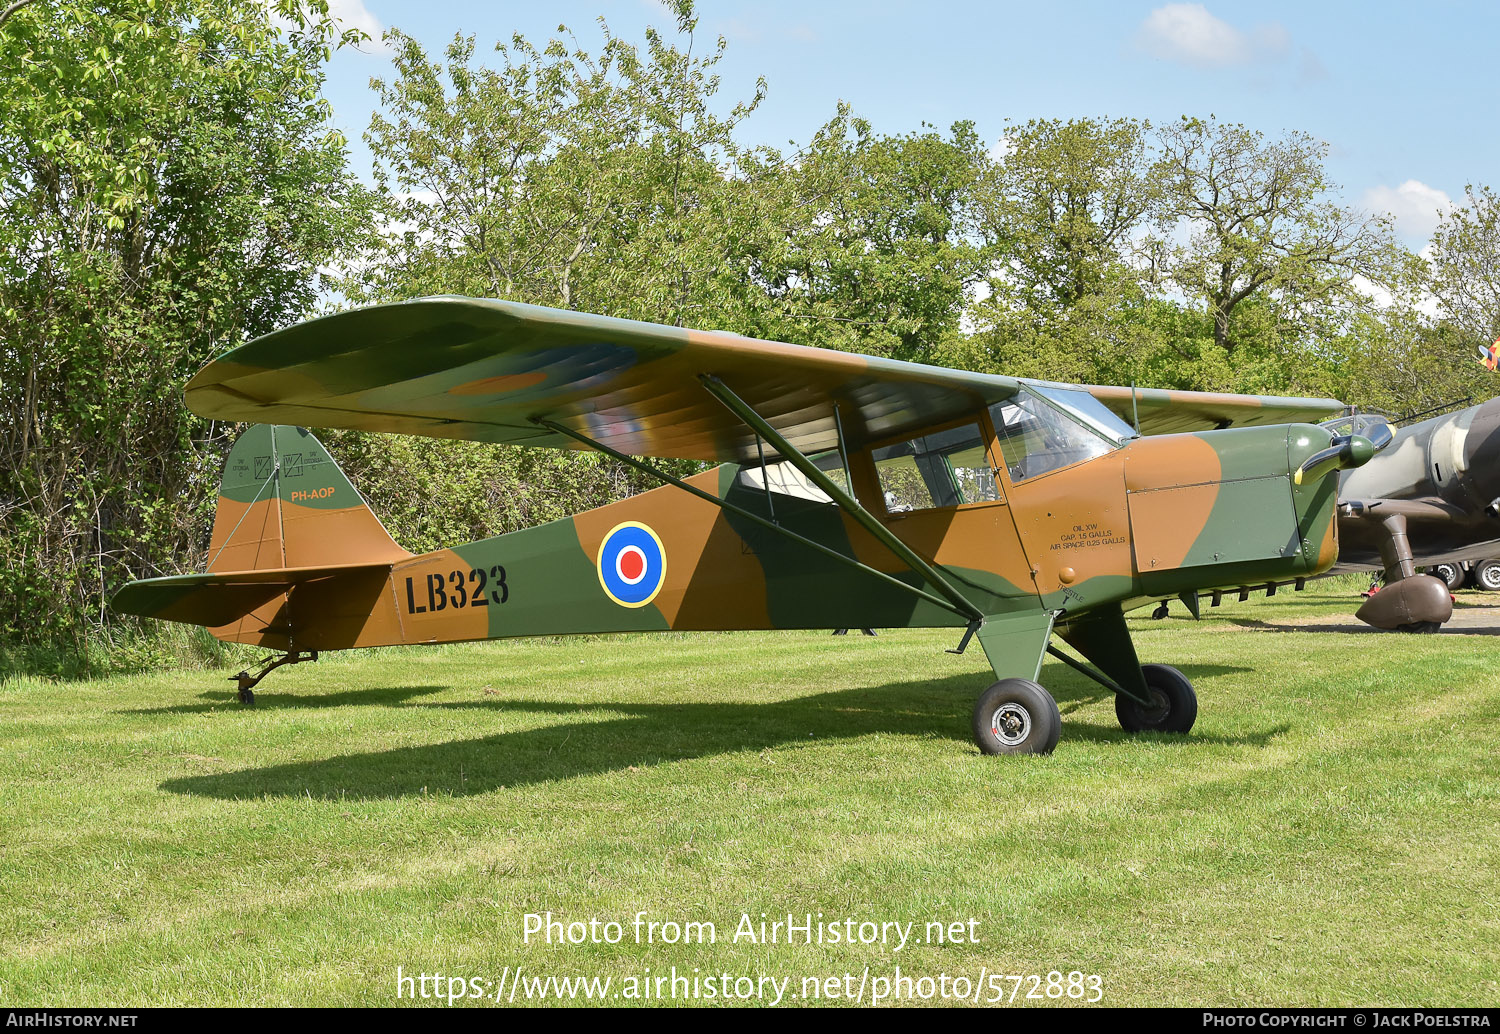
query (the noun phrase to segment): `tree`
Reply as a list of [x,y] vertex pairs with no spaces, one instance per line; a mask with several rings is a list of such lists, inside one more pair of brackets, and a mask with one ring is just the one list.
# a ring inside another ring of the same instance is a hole
[[[1153,241],[1158,269],[1170,282],[1208,307],[1216,346],[1227,351],[1234,349],[1233,317],[1241,304],[1261,292],[1287,304],[1291,313],[1332,305],[1352,297],[1356,275],[1379,281],[1395,250],[1384,217],[1366,217],[1327,198],[1332,189],[1322,165],[1327,146],[1302,132],[1290,132],[1280,141],[1268,142],[1262,133],[1211,119],[1186,118],[1158,134],[1161,153],[1155,172],[1162,192],[1157,221],[1163,236]],[[1188,234],[1186,244],[1170,244],[1173,235]]]
[[735,169],[732,130],[759,103],[760,92],[721,118],[711,112],[724,40],[707,58],[693,54],[695,25],[686,6],[679,22],[683,50],[648,29],[645,52],[612,35],[601,20],[605,43],[598,57],[556,39],[541,51],[519,35],[496,47],[498,68],[474,64],[475,39],[459,36],[447,48],[445,66],[429,59],[417,41],[393,30],[395,78],[374,81],[382,104],[366,137],[377,160],[376,180],[406,230],[376,262],[382,271],[365,293],[372,298],[458,291],[678,324],[701,315],[725,277],[725,207]]
[[[592,56],[566,30],[541,49],[519,35],[496,47],[493,67],[476,61],[474,38],[458,36],[446,47],[442,63],[429,57],[417,41],[393,29],[394,77],[373,82],[382,103],[366,136],[376,159],[376,185],[401,229],[369,254],[347,290],[358,301],[383,301],[444,292],[493,297],[645,320],[711,328],[743,322],[733,299],[744,295],[750,282],[736,248],[737,149],[732,131],[758,105],[765,85],[721,116],[713,112],[724,40],[705,56],[697,53],[691,3],[677,3],[677,42],[650,28],[642,48],[614,36],[602,20],[603,47]],[[419,480],[434,478],[471,505],[459,507],[467,538],[498,534],[612,501],[654,484],[621,463],[575,452],[548,457],[507,446],[443,444],[443,450],[358,435],[336,435],[329,447],[354,462],[352,474],[369,471],[372,500],[388,506],[396,526],[422,527],[422,541],[430,540],[430,522],[417,520],[427,499]],[[391,477],[398,460],[419,456],[425,471],[420,477]],[[681,474],[698,466],[666,464]]]
[[1450,322],[1434,321],[1411,307],[1398,305],[1357,315],[1346,332],[1328,343],[1329,360],[1319,369],[1305,367],[1297,388],[1310,394],[1327,395],[1367,409],[1372,408],[1400,416],[1468,402],[1480,402],[1496,394],[1495,375],[1474,360],[1476,338]]
[[969,310],[977,335],[953,359],[1018,374],[1065,380],[1133,382],[1141,377],[1160,344],[1139,268],[1130,261],[1135,235],[1150,211],[1155,194],[1145,143],[1146,125],[1132,120],[1035,120],[1010,130],[1002,142],[1004,151],[980,191],[981,225],[992,259],[985,295]]
[[925,125],[918,133],[882,136],[843,106],[803,150],[789,158],[762,150],[744,185],[758,207],[742,221],[748,235],[750,274],[762,295],[747,303],[756,333],[769,338],[931,362],[942,343],[958,334],[968,291],[983,279],[988,259],[978,232],[977,190],[988,162],[972,123],[957,122],[946,135]]
[[1033,120],[1005,134],[1005,151],[984,199],[984,230],[1003,251],[1003,261],[991,287],[996,296],[1034,311],[1071,307],[1090,296],[1112,293],[1132,237],[1150,212],[1157,193],[1144,143],[1147,124],[1128,119],[1088,120]]
[[1434,234],[1431,250],[1432,290],[1440,302],[1447,318],[1464,331],[1487,343],[1500,336],[1500,197],[1488,186],[1467,185],[1465,190],[1466,204],[1445,215]]
[[0,547],[7,559],[0,577],[0,634],[31,639],[81,636],[88,618],[101,619],[106,594],[124,579],[192,566],[199,553],[226,429],[193,418],[182,406],[182,385],[212,354],[306,314],[324,286],[317,272],[365,222],[364,194],[345,172],[345,142],[330,126],[319,88],[329,50],[352,38],[329,19],[325,2],[164,0],[114,6],[67,0],[20,8],[0,29],[0,284]]

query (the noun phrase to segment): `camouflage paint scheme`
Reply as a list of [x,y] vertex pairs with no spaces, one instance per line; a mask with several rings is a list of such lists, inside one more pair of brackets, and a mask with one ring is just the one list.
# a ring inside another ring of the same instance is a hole
[[[1377,628],[1428,631],[1452,617],[1452,598],[1441,580],[1417,573],[1417,566],[1488,559],[1500,553],[1500,398],[1398,428],[1390,442],[1365,464],[1339,474],[1339,556],[1333,571],[1381,570],[1387,587],[1358,609],[1357,616]],[[1115,412],[1129,413],[1129,389],[1095,387],[1087,389]],[[1384,420],[1374,415],[1340,417],[1323,423],[1331,431],[1359,430],[1359,420]],[[1146,417],[1143,408],[1142,428],[1147,434],[1168,432],[1179,417]]]
[[[671,485],[546,525],[414,557],[397,547],[315,439],[299,427],[260,424],[244,432],[229,456],[207,573],[132,583],[113,602],[121,611],[207,625],[221,638],[285,650],[317,650],[564,633],[858,627],[966,627],[972,616],[894,585],[875,572],[930,591],[932,581],[896,556],[855,514],[822,499],[767,493],[752,483],[762,442],[703,388],[702,375],[715,375],[805,455],[844,444],[852,493],[880,525],[938,569],[983,619],[972,623],[997,675],[1035,678],[1053,630],[1126,689],[1145,685],[1123,624],[1123,609],[1178,594],[1289,581],[1327,571],[1337,556],[1334,477],[1295,484],[1291,473],[1332,441],[1330,432],[1304,421],[1335,410],[1338,402],[1090,388],[1143,418],[1223,428],[1136,438],[1095,457],[1014,483],[988,407],[1030,391],[1020,380],[498,302],[443,298],[365,309],[313,321],[251,342],[209,365],[187,388],[191,408],[222,420],[275,420],[552,447],[581,445],[533,420],[550,420],[622,453],[722,461],[687,483],[858,562],[852,566]],[[889,513],[872,456],[883,444],[977,422],[995,481],[994,500]],[[660,588],[645,605],[622,605],[605,588],[601,547],[613,529],[632,522],[650,527],[666,556]]]

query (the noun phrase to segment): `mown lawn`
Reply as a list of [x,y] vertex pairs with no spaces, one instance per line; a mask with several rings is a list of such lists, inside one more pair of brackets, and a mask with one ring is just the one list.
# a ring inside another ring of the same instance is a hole
[[[1110,698],[1055,661],[1042,674],[1065,714],[1062,741],[1050,759],[982,757],[968,740],[969,708],[990,677],[979,650],[952,657],[953,633],[679,635],[515,642],[339,656],[272,674],[253,710],[238,706],[224,672],[177,672],[82,682],[11,681],[0,688],[0,1004],[395,1004],[396,971],[497,978],[519,965],[530,975],[625,977],[668,972],[788,977],[796,995],[805,976],[967,976],[1075,971],[1101,975],[1106,1004],[1496,1004],[1500,999],[1500,639],[1481,635],[1408,636],[1297,629],[1296,621],[1349,614],[1354,603],[1343,586],[1205,610],[1205,621],[1132,619],[1143,659],[1178,664],[1199,688],[1200,720],[1189,738],[1132,738],[1118,730]],[[978,944],[827,945],[731,943],[740,913],[887,921],[977,920]],[[524,913],[625,923],[621,945],[524,945]],[[640,911],[653,921],[714,921],[717,944],[633,945],[630,921]],[[1500,601],[1466,594],[1468,608]]]

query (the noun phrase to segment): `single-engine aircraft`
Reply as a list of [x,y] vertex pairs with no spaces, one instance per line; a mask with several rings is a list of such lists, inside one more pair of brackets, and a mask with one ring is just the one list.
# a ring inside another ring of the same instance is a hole
[[[954,627],[957,653],[977,638],[996,676],[973,710],[973,735],[984,753],[1049,753],[1060,737],[1059,709],[1037,679],[1049,653],[1112,691],[1125,730],[1187,733],[1198,712],[1192,684],[1173,666],[1139,663],[1123,614],[1132,606],[1212,590],[1275,588],[1326,571],[1337,559],[1335,472],[1368,461],[1374,446],[1362,435],[1336,436],[1308,421],[1340,409],[1338,401],[1110,388],[1081,389],[500,301],[438,297],[346,311],[268,334],[215,359],[187,384],[186,404],[201,416],[250,423],[228,455],[205,573],[132,581],[113,598],[117,611],[207,626],[218,637],[280,652],[236,678],[242,703],[269,670],[335,649],[538,635],[635,631]],[[598,451],[655,478],[663,487],[556,522],[417,556],[401,550],[305,425]],[[660,469],[650,457],[716,461],[719,465],[682,479]]]
[[[1432,632],[1452,616],[1451,581],[1417,572],[1419,564],[1431,568],[1466,560],[1487,560],[1500,552],[1500,398],[1400,427],[1387,448],[1362,469],[1340,475],[1339,523],[1341,542],[1338,568],[1356,570],[1383,569],[1385,586],[1358,609],[1356,616],[1377,628]],[[1368,434],[1386,421],[1377,414],[1355,414],[1324,423],[1333,434]]]

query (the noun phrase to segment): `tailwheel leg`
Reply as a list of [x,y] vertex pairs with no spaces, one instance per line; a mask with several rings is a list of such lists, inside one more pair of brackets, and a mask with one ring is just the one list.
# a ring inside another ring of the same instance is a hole
[[248,670],[243,670],[233,676],[229,676],[229,680],[236,683],[238,701],[247,706],[254,706],[255,700],[254,687],[273,670],[282,666],[307,662],[314,662],[319,658],[316,650],[305,652],[292,651],[279,657],[273,655],[265,658],[259,663],[257,671],[253,674]]
[[1118,691],[1115,698],[1116,715],[1123,729],[1130,732],[1158,731],[1185,734],[1191,730],[1197,715],[1197,698],[1191,683],[1184,674],[1174,667],[1158,664],[1144,664],[1141,669],[1151,701],[1149,706]]
[[973,733],[980,750],[986,754],[1050,754],[1057,746],[1061,723],[1059,711],[1053,697],[1038,683],[1024,678],[1007,678],[993,683],[980,697],[973,712]]

